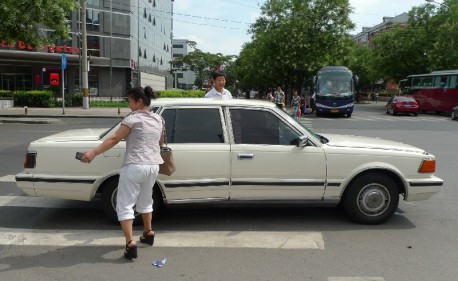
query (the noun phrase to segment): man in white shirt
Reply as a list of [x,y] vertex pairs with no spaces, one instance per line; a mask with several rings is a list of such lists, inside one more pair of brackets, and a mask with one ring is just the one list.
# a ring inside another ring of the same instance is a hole
[[213,87],[209,92],[205,94],[204,98],[215,98],[228,99],[232,99],[232,96],[230,92],[224,88],[226,82],[225,75],[223,72],[214,72],[212,75],[213,83]]

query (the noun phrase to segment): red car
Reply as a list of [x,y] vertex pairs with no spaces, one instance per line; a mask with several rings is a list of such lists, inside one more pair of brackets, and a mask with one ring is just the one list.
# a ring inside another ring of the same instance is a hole
[[409,96],[393,96],[388,102],[386,106],[386,113],[389,114],[396,115],[401,113],[406,114],[408,115],[412,113],[415,116],[417,116],[419,111],[419,105],[417,101],[413,98]]

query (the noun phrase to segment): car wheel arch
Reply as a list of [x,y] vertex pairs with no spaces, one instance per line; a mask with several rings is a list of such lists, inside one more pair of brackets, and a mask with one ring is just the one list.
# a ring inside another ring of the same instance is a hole
[[404,198],[407,198],[407,195],[406,182],[403,180],[401,175],[395,171],[391,169],[385,168],[367,168],[369,169],[362,170],[357,173],[356,173],[348,180],[343,189],[341,195],[341,201],[342,201],[348,189],[352,184],[355,180],[367,174],[376,173],[385,175],[395,181],[396,185],[398,188],[399,194],[402,194]]

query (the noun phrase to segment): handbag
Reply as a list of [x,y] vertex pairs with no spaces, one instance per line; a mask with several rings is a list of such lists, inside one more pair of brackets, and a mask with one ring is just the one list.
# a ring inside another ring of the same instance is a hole
[[176,169],[174,160],[172,152],[172,149],[168,146],[164,119],[162,119],[163,125],[163,134],[164,138],[165,146],[161,147],[160,152],[162,158],[164,162],[164,163],[160,164],[159,167],[159,174],[170,176],[174,173]]

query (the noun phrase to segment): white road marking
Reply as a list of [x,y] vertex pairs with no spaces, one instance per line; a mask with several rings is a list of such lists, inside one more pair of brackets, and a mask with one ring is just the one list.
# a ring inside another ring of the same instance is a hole
[[[165,232],[157,231],[154,247],[205,248],[248,248],[271,249],[315,249],[324,250],[324,242],[321,232],[297,232],[241,231],[187,231]],[[45,246],[97,246],[118,245],[123,243],[123,238],[120,230],[111,230],[107,231],[93,230],[73,230],[68,232],[56,230],[16,229],[0,228],[0,245]]]
[[386,280],[381,277],[330,277],[329,276],[328,281],[384,281]]
[[0,182],[15,182],[15,175],[8,175],[0,177]]
[[[324,250],[324,240],[321,232],[311,232],[251,231],[166,231],[162,232],[158,231],[154,246],[163,247],[236,248],[286,249],[317,249]],[[123,239],[120,230],[52,230],[0,228],[0,245],[54,246],[84,246],[107,245],[121,245]],[[0,196],[0,208],[7,207],[64,208],[93,208],[93,205],[78,201],[24,196]]]

